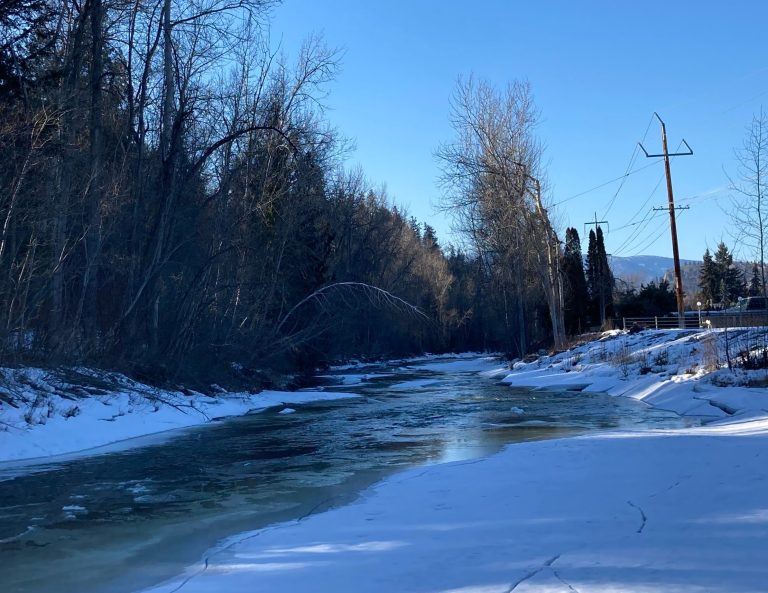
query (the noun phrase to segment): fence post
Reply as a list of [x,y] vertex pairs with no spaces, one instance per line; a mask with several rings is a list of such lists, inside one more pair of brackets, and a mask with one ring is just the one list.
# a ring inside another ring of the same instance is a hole
[[654,318],[655,325],[655,329],[658,330],[658,318],[656,315]]
[[624,317],[622,317],[623,330],[626,331],[626,318]]

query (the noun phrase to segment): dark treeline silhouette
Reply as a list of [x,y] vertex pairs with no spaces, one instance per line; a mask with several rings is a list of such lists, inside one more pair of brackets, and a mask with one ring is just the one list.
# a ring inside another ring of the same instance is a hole
[[[383,191],[373,190],[361,173],[341,169],[345,140],[323,120],[322,100],[338,66],[338,53],[310,37],[291,66],[270,50],[265,31],[271,0],[82,0],[0,0],[0,341],[4,363],[91,364],[116,368],[153,381],[208,381],[236,376],[253,377],[254,369],[304,367],[347,356],[391,356],[426,351],[509,348],[510,290],[498,291],[498,274],[489,273],[481,258],[453,249],[442,250],[432,227],[423,226],[392,205]],[[546,305],[531,320],[546,319]],[[551,333],[542,329],[536,337],[545,341]],[[525,305],[535,311],[540,295]]]

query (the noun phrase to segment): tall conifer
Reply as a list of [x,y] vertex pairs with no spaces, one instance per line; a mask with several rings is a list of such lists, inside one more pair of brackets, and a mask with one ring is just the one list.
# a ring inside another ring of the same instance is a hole
[[733,256],[725,244],[722,241],[719,245],[714,257],[714,266],[719,288],[719,297],[724,306],[728,306],[739,296],[743,295],[745,291],[745,284],[742,272],[738,268],[733,265]]
[[764,289],[761,277],[760,270],[757,264],[753,264],[752,271],[752,276],[749,283],[748,296],[760,296],[764,294]]
[[610,269],[604,244],[603,233],[601,227],[597,225],[597,231],[590,231],[587,261],[587,281],[590,299],[590,315],[593,323],[599,322],[602,326],[605,322],[606,316],[612,314],[613,308],[613,292],[614,280]]
[[576,228],[567,228],[565,236],[566,238],[563,257],[564,297],[565,319],[565,329],[568,334],[574,334],[582,332],[586,328],[587,320],[587,308],[589,299],[579,236]]
[[708,248],[704,252],[702,267],[699,272],[699,280],[698,284],[702,300],[707,308],[711,307],[713,303],[717,301],[719,289],[719,282],[716,270],[712,256]]

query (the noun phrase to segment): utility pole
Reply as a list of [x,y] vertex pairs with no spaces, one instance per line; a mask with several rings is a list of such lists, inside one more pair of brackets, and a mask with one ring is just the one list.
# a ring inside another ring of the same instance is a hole
[[[600,323],[602,327],[605,323],[605,317],[606,299],[604,281],[605,280],[604,275],[607,271],[602,269],[602,258],[598,255],[598,268],[599,300],[599,307]],[[595,211],[594,217],[594,221],[584,223],[584,229],[586,235],[586,227],[593,225],[595,226],[595,234],[597,240],[597,232],[601,224],[608,224],[608,221],[598,221],[597,216]]]
[[[543,226],[546,234],[546,242],[547,246],[546,253],[547,260],[544,287],[547,295],[554,340],[556,348],[563,348],[565,343],[564,314],[563,315],[564,305],[562,279],[560,264],[561,257],[560,242],[550,222],[547,211],[543,206],[541,195],[541,185],[538,179],[528,173],[528,167],[523,163],[515,161],[515,165],[521,169],[523,178],[532,181],[535,187],[535,192],[533,196],[540,222]],[[523,192],[526,188],[523,181]]]
[[680,262],[677,235],[675,209],[670,167],[670,156],[686,156],[693,155],[693,151],[684,139],[682,141],[688,150],[687,152],[677,153],[668,153],[666,129],[665,124],[658,114],[654,112],[655,117],[659,120],[661,126],[663,154],[649,154],[640,142],[639,145],[647,158],[654,158],[663,157],[664,159],[668,198],[668,208],[669,214],[673,253],[675,277],[675,283],[678,313],[678,325],[681,329],[685,328],[683,293]]

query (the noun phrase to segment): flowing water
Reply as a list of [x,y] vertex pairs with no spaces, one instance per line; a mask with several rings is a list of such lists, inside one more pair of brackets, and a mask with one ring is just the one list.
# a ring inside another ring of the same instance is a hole
[[561,437],[608,429],[644,429],[679,426],[692,421],[624,398],[569,392],[537,392],[511,388],[469,372],[438,372],[433,365],[404,367],[372,366],[365,382],[333,391],[348,390],[364,397],[295,406],[296,413],[282,414],[275,410],[179,432],[173,439],[90,456],[83,456],[29,466],[0,463],[0,591],[7,593],[82,593],[135,591],[178,574],[222,538],[277,522],[294,520],[353,500],[363,489],[387,475],[402,468],[487,456],[514,442]]

